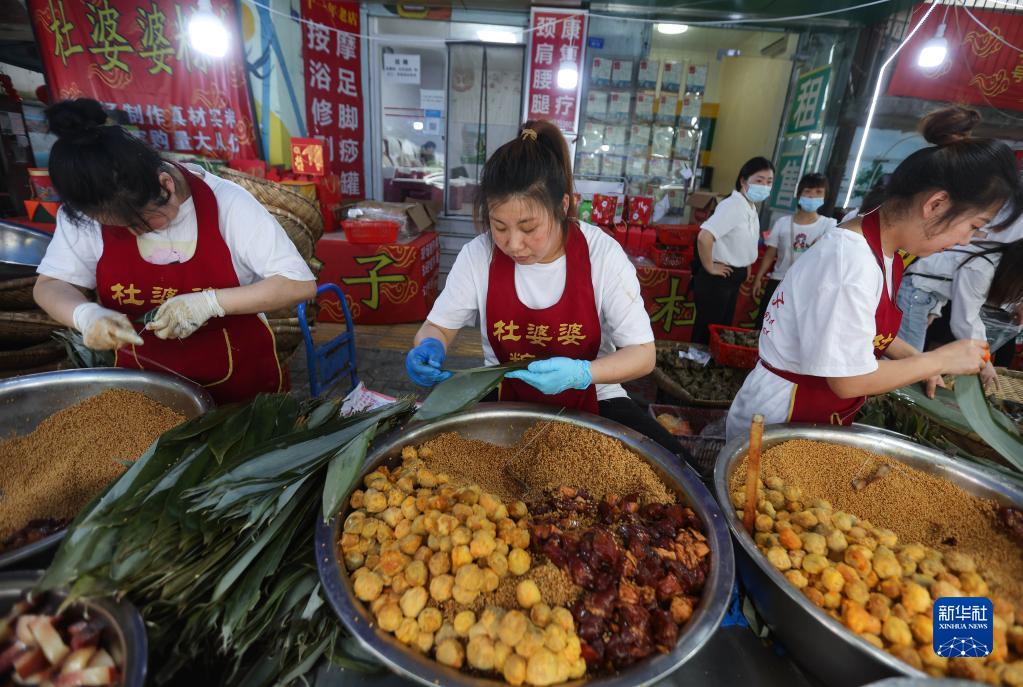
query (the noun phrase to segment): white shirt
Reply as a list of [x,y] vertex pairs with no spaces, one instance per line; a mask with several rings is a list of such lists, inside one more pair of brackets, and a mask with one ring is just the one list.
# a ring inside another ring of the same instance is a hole
[[832,218],[818,215],[816,220],[810,224],[805,225],[795,223],[794,216],[786,216],[778,218],[765,241],[766,245],[777,249],[777,257],[769,278],[780,281],[797,258],[813,245],[828,231],[836,227],[838,223]]
[[[251,194],[235,183],[206,172],[204,178],[217,200],[220,231],[228,247],[240,285],[245,286],[278,274],[294,281],[313,281],[315,277],[291,240],[277,221]],[[89,218],[78,224],[71,222],[62,209],[58,214],[55,234],[36,272],[88,289],[96,288],[96,266],[103,252],[102,226]],[[175,219],[164,228],[138,237],[137,242],[141,257],[153,265],[187,261],[194,255],[198,231],[194,202],[190,196],[181,206]],[[201,172],[199,168],[189,167],[192,172]]]
[[[878,366],[874,353],[873,340],[876,334],[875,314],[886,284],[882,272],[863,235],[842,229],[828,232],[793,265],[776,291],[767,311],[759,340],[759,357],[777,369],[820,377],[849,377],[873,373]],[[766,424],[787,422],[796,386],[758,364],[748,377],[733,402],[727,419],[726,433],[729,439],[748,431],[753,414],[764,414]],[[893,259],[885,256],[886,271],[890,273]]]
[[713,261],[740,268],[748,266],[757,261],[760,224],[756,209],[740,191],[734,191],[730,195],[719,203],[713,213],[701,226],[715,237],[712,254]]
[[[588,245],[591,267],[591,276],[598,314],[601,324],[601,341],[598,358],[608,355],[623,347],[654,342],[649,316],[645,309],[635,268],[619,244],[597,227],[586,223],[579,223]],[[461,248],[445,284],[427,319],[440,327],[457,330],[474,324],[478,315],[481,324],[481,336],[485,365],[496,365],[499,361],[492,348],[486,330],[486,307],[491,257],[495,249],[489,234],[482,234]],[[565,289],[567,258],[563,256],[548,264],[515,265],[515,286],[518,299],[532,310],[549,308],[559,301]],[[597,384],[597,400],[628,396],[619,384]]]

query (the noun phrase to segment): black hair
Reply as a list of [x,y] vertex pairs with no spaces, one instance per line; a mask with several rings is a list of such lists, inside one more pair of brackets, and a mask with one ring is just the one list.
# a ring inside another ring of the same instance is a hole
[[759,172],[765,170],[775,171],[773,163],[765,157],[757,156],[747,161],[740,170],[737,176],[735,184],[735,190],[742,191],[742,181],[745,180]]
[[920,120],[918,130],[926,140],[937,145],[944,145],[970,137],[974,128],[981,122],[981,114],[976,110],[959,106],[950,106],[929,113]]
[[994,244],[984,250],[978,252],[964,260],[962,266],[971,260],[999,254],[1000,259],[993,275],[987,296],[987,302],[997,307],[1006,304],[1017,304],[1023,302],[1023,238],[1013,242]]
[[424,143],[423,143],[421,147],[423,149],[430,147],[436,149],[436,143],[432,141],[428,141]]
[[[571,162],[567,142],[557,127],[548,121],[527,121],[521,128],[517,137],[499,147],[485,163],[474,203],[474,219],[482,231],[490,228],[489,210],[491,205],[500,203],[516,195],[539,203],[563,229],[567,231],[567,219],[575,215]],[[567,214],[563,207],[563,200],[567,194],[569,201]]]
[[165,205],[171,196],[160,184],[159,173],[167,170],[167,165],[156,150],[118,125],[107,125],[108,114],[97,101],[85,98],[58,102],[45,110],[50,132],[58,137],[51,150],[49,158],[49,174],[62,201],[62,209],[72,222],[82,222],[85,218],[99,214],[118,218],[128,224],[146,225],[141,213],[147,207]]
[[823,188],[826,197],[829,190],[829,182],[825,175],[818,173],[806,173],[800,180],[797,185],[796,198],[800,197],[805,190],[812,188]]
[[[1015,221],[1023,208],[1023,190],[1020,185],[1016,159],[1011,149],[1004,143],[995,139],[969,137],[969,130],[977,123],[971,115],[946,116],[944,110],[925,118],[922,133],[932,145],[912,153],[892,173],[886,186],[884,209],[898,213],[904,211],[919,193],[943,191],[948,194],[950,201],[949,209],[933,223],[939,228],[926,234],[932,236],[942,232],[949,221],[970,211],[1005,205],[1001,221],[992,229],[997,231]],[[963,121],[973,122],[966,128]]]

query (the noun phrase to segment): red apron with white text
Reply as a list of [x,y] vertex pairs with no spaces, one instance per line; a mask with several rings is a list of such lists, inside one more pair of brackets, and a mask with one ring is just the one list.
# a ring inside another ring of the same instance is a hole
[[[177,166],[187,180],[194,204],[198,228],[195,253],[187,262],[158,265],[144,261],[139,252],[136,237],[123,227],[102,226],[103,251],[96,268],[98,298],[103,306],[126,314],[138,331],[143,327],[137,320],[175,295],[214,289],[238,287],[239,283],[228,247],[220,231],[217,202],[211,188],[201,179],[181,166]],[[115,363],[117,367],[164,372],[170,370],[205,387],[219,404],[249,400],[262,391],[273,393],[288,389],[287,379],[276,355],[274,336],[268,325],[256,315],[232,315],[211,319],[186,339],[161,340],[147,330],[141,331],[143,346],[125,345],[116,351]]]
[[[786,422],[825,423],[840,425],[851,425],[867,397],[843,399],[834,394],[825,378],[779,370],[760,360],[761,364],[768,370],[795,385],[789,416]],[[875,335],[873,343],[875,357],[879,358],[895,338],[901,325],[902,313],[895,301],[904,270],[903,260],[897,254],[893,260],[892,295],[888,294],[886,274],[880,300],[875,311]],[[862,233],[884,274],[885,264],[881,244],[878,214],[876,210],[864,216],[861,223]]]
[[[515,284],[515,262],[495,246],[489,272],[485,327],[492,348],[500,363],[526,359],[546,359],[560,356],[591,361],[597,358],[601,341],[600,322],[593,289],[588,244],[578,225],[571,224],[566,241],[566,272],[565,287],[560,300],[549,308],[532,310],[518,299]],[[499,387],[499,400],[538,403],[598,413],[596,389],[592,384],[585,390],[570,389],[556,395],[547,395],[520,380],[504,379]]]

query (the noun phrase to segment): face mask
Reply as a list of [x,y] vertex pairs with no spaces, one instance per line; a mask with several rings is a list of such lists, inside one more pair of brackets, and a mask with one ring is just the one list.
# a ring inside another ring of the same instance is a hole
[[816,198],[800,197],[798,200],[798,205],[803,211],[810,212],[815,212],[824,205],[824,198]]
[[749,184],[745,194],[748,199],[754,203],[764,201],[770,196],[772,186],[759,184]]

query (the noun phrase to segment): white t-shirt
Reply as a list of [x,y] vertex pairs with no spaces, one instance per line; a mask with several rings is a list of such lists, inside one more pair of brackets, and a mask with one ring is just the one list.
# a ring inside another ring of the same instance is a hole
[[760,224],[756,210],[740,191],[734,191],[730,195],[719,203],[714,212],[701,226],[715,237],[712,254],[713,261],[740,268],[751,265],[757,260]]
[[1001,257],[1000,252],[971,259],[971,256],[984,250],[986,245],[975,243],[965,247],[956,247],[918,260],[911,265],[909,277],[914,287],[930,292],[935,295],[937,303],[932,313],[938,314],[951,299],[950,328],[956,339],[970,339],[985,340],[987,336],[986,328],[980,317],[981,308],[985,305],[992,281]]
[[[768,308],[759,340],[759,356],[774,368],[819,377],[849,377],[873,373],[878,366],[874,353],[873,340],[876,334],[875,314],[886,284],[879,266],[863,235],[845,229],[828,232],[792,266],[779,286]],[[758,364],[747,378],[732,404],[727,420],[726,433],[730,439],[747,431],[754,413],[764,414],[766,424],[787,422],[795,385]],[[886,272],[891,273],[892,258],[885,257]]]
[[805,225],[796,223],[793,216],[784,216],[777,220],[765,241],[766,245],[777,249],[777,257],[769,278],[780,281],[797,258],[813,245],[828,231],[836,227],[838,223],[832,218],[818,215],[816,220],[810,224]]
[[[579,223],[588,245],[594,294],[601,325],[601,341],[598,358],[608,355],[623,347],[654,342],[649,316],[645,309],[635,268],[621,247],[615,240],[593,225]],[[427,319],[440,327],[457,330],[475,324],[478,315],[481,324],[481,336],[485,365],[497,365],[498,361],[485,330],[489,272],[494,246],[488,233],[477,237],[462,248],[447,278],[446,284]],[[567,258],[563,256],[548,264],[515,265],[515,286],[518,299],[532,310],[549,308],[559,301],[565,289]],[[598,384],[597,390],[598,401],[628,395],[619,384]]]
[[[279,223],[251,194],[235,183],[206,172],[204,178],[216,197],[221,234],[227,244],[240,285],[245,286],[278,274],[294,281],[311,281],[316,279],[293,243]],[[37,272],[90,290],[96,286],[96,266],[103,252],[102,226],[89,218],[79,224],[72,223],[62,210],[58,214],[55,233]],[[190,196],[181,206],[175,219],[163,229],[140,236],[137,240],[141,257],[154,265],[186,261],[194,255],[198,232],[194,201]],[[192,172],[201,173],[199,168],[189,167]]]

